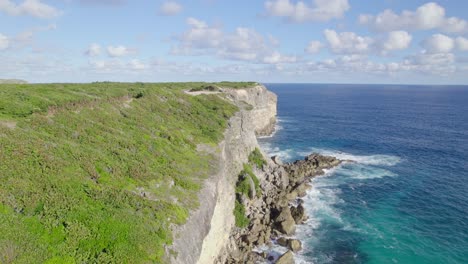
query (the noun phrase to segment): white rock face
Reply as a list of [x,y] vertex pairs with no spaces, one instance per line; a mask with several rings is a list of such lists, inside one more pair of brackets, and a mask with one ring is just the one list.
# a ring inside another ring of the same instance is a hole
[[274,132],[276,122],[277,106],[277,95],[269,91],[262,85],[258,85],[254,87],[247,89],[225,89],[224,91],[230,95],[234,101],[241,103],[244,102],[252,106],[254,108],[249,112],[253,120],[254,129],[257,136],[262,136],[269,135]]
[[229,236],[235,224],[233,212],[235,197],[235,183],[244,163],[248,161],[248,155],[259,145],[255,136],[269,134],[273,132],[276,119],[276,105],[277,99],[275,94],[267,90],[264,86],[259,85],[252,88],[242,89],[223,89],[224,93],[228,94],[231,100],[240,107],[240,111],[230,119],[228,127],[225,132],[224,139],[219,145],[216,154],[217,171],[206,180],[199,195],[200,207],[191,213],[187,223],[181,227],[177,227],[174,233],[174,243],[171,249],[177,252],[177,256],[171,258],[171,263],[195,263],[206,264],[213,263],[229,245]]

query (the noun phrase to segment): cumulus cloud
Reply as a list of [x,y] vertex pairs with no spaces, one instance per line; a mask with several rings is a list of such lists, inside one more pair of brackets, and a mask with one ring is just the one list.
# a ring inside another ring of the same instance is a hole
[[314,61],[308,62],[304,65],[299,65],[299,72],[305,73],[316,72],[324,72],[360,74],[385,75],[389,76],[400,73],[408,74],[412,74],[416,73],[433,76],[449,76],[459,70],[455,63],[455,56],[450,53],[441,53],[437,54],[419,53],[421,54],[412,55],[405,58],[400,61],[387,62],[387,63],[371,61],[368,56],[359,54],[347,55],[343,55],[336,58],[319,61]]
[[107,48],[107,52],[109,56],[114,57],[119,57],[128,55],[133,53],[135,52],[131,49],[122,45],[118,45],[120,46],[108,46]]
[[[373,38],[368,36],[361,36],[353,32],[341,32],[339,33],[333,30],[325,29],[324,33],[328,48],[333,54],[343,54],[347,55],[354,54],[363,54],[370,55],[368,54],[386,55],[391,52],[394,51],[407,49],[411,45],[412,37],[407,31],[393,31],[377,38]],[[319,45],[317,42],[315,45]]]
[[350,7],[348,0],[314,0],[312,7],[302,1],[295,2],[288,0],[273,0],[271,1],[266,1],[264,5],[268,15],[272,16],[283,17],[293,22],[320,21],[326,21],[343,17],[344,13],[348,11]]
[[407,48],[411,45],[412,37],[408,32],[404,31],[393,31],[388,33],[388,35],[382,46],[385,51],[402,50]]
[[95,56],[97,56],[101,54],[101,46],[99,44],[93,43],[88,48],[85,53],[86,55],[94,57]]
[[333,30],[327,29],[323,32],[328,43],[328,48],[329,46],[330,51],[336,54],[351,54],[368,53],[371,49],[374,42],[373,38],[368,37],[364,37],[360,36],[353,32],[344,32],[338,33]]
[[468,39],[463,37],[457,37],[455,40],[457,49],[461,51],[468,51]]
[[159,13],[162,15],[170,16],[179,14],[182,10],[183,9],[182,5],[174,1],[165,1],[160,7]]
[[424,30],[439,29],[446,32],[455,33],[468,32],[468,24],[465,20],[455,17],[446,17],[445,9],[436,3],[432,2],[420,6],[414,11],[405,10],[398,14],[391,10],[387,9],[380,13],[374,16],[375,15],[364,14],[359,16],[359,23],[366,25],[371,29],[376,31],[385,32],[399,30]]
[[317,53],[325,46],[319,41],[310,41],[307,47],[306,48],[306,52],[312,54]]
[[194,18],[187,18],[188,30],[176,38],[178,44],[172,48],[172,53],[178,55],[213,55],[225,59],[237,60],[271,64],[282,63],[290,63],[297,60],[296,56],[290,56],[282,55],[273,48],[277,43],[271,41],[271,36],[266,38],[254,30],[249,28],[239,27],[234,30],[234,32],[225,33],[221,28],[209,25],[205,22]]
[[54,7],[46,4],[38,0],[26,0],[20,4],[16,4],[15,2],[8,0],[0,0],[0,12],[3,12],[9,15],[15,16],[24,15],[28,15],[39,18],[46,19],[54,18],[60,16],[63,12]]
[[452,51],[454,49],[455,45],[455,41],[451,38],[445,35],[441,34],[435,34],[423,41],[422,44],[423,48],[429,53],[448,53]]
[[4,35],[0,33],[0,51],[3,50],[7,49],[9,47],[10,43],[9,38]]
[[135,59],[131,60],[128,64],[129,67],[134,70],[142,70],[147,69],[148,66],[139,60],[138,59]]
[[120,5],[126,2],[126,0],[79,0],[79,3],[86,5],[100,5],[115,6]]

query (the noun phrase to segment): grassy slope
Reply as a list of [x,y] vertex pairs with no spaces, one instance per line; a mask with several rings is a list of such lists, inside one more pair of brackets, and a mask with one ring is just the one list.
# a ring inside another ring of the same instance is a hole
[[[182,89],[189,89],[203,84],[197,83],[144,84],[104,83],[84,84],[0,85],[0,122],[16,123],[15,129],[0,124],[0,262],[29,263],[133,263],[164,262],[164,245],[172,243],[172,236],[169,227],[171,223],[181,224],[187,219],[189,209],[198,206],[196,197],[202,181],[208,174],[210,157],[196,152],[196,145],[200,143],[215,144],[221,139],[229,117],[238,109],[215,95],[193,97],[183,93]],[[249,84],[223,82],[223,86],[242,87]]]

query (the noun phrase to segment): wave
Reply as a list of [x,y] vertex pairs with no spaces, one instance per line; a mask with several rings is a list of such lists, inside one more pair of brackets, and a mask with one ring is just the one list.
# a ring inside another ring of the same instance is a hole
[[[351,161],[329,170],[326,170],[324,175],[313,178],[311,184],[311,188],[303,199],[308,219],[304,224],[297,227],[296,238],[303,242],[303,249],[299,254],[295,254],[295,259],[297,263],[329,263],[334,261],[334,256],[328,255],[320,249],[322,243],[327,236],[326,231],[329,226],[335,226],[347,232],[362,232],[345,219],[347,218],[342,215],[341,208],[347,203],[342,198],[342,191],[341,187],[344,185],[351,186],[357,182],[386,177],[395,177],[398,175],[387,168],[396,165],[402,161],[399,157],[391,155],[356,155],[330,149],[308,148],[297,150],[291,148],[287,149],[281,149],[266,141],[262,145],[263,150],[270,155],[276,155],[285,161],[290,161],[299,157],[303,157],[315,152],[324,155],[332,156],[342,160]],[[284,251],[276,246],[269,249],[269,252],[276,257]]]
[[292,159],[292,158],[296,156],[296,151],[295,151],[292,149],[281,149],[278,147],[274,147],[270,144],[272,143],[264,143],[260,142],[260,145],[263,151],[269,155],[272,156],[276,156],[280,157],[280,159],[284,161],[288,161]]
[[311,154],[309,153],[315,152],[323,155],[332,156],[342,160],[352,161],[358,163],[368,165],[394,166],[402,161],[400,157],[389,155],[355,155],[339,151],[324,149],[315,148],[311,148],[307,151],[302,151],[297,153],[304,156]]

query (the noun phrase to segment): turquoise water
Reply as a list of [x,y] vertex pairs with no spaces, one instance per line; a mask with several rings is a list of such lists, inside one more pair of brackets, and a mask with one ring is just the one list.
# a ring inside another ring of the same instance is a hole
[[468,263],[468,87],[454,86],[329,85],[308,84],[271,84],[266,86],[278,95],[279,130],[273,137],[260,139],[261,146],[272,155],[279,155],[285,160],[294,160],[314,151],[354,161],[313,180],[313,187],[306,198],[306,205],[310,219],[305,225],[299,227],[297,236],[304,241],[304,250],[296,256],[298,261],[305,263]]

